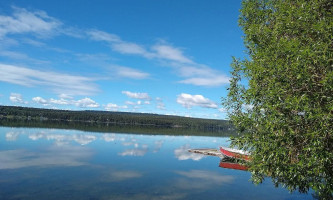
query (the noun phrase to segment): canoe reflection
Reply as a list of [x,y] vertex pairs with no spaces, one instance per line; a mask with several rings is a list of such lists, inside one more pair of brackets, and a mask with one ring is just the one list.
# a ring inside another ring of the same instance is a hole
[[224,168],[230,169],[239,170],[247,171],[248,169],[248,167],[244,165],[242,165],[238,163],[233,161],[234,160],[228,159],[223,158],[220,160],[219,167]]

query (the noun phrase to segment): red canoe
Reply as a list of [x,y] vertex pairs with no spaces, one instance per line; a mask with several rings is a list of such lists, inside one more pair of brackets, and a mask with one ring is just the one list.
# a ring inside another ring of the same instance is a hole
[[225,147],[220,147],[220,152],[225,156],[229,158],[233,158],[247,160],[247,161],[250,160],[250,153],[246,151],[234,149],[229,148]]
[[240,163],[227,162],[223,162],[221,159],[219,166],[220,167],[229,169],[242,170],[246,171],[248,168],[246,166],[242,165],[238,164]]

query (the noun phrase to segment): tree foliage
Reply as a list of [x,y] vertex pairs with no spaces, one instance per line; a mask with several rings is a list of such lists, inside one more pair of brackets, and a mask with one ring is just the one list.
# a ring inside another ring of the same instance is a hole
[[261,183],[265,176],[270,176],[277,187],[280,183],[292,191],[307,192],[311,187],[322,198],[332,199],[333,187],[333,0],[243,0],[239,22],[245,34],[244,39],[247,50],[248,58],[241,60],[234,58],[232,77],[228,96],[223,103],[229,109],[229,116],[239,132],[245,135],[232,139],[232,146],[252,151],[252,161],[248,164],[252,173],[252,179],[257,183]]

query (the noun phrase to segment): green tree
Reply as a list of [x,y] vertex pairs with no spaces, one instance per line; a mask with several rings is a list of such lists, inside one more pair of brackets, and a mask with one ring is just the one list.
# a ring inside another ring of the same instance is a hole
[[248,57],[241,60],[234,58],[232,76],[228,97],[223,100],[223,104],[229,111],[229,117],[242,136],[232,139],[232,146],[251,151],[253,159],[248,164],[252,173],[252,180],[256,183],[262,182],[265,176],[270,176],[276,186],[282,185],[292,191],[307,192],[311,187],[323,199],[331,199],[333,192],[333,38],[333,0],[243,0],[239,22],[244,32],[244,42],[247,49]]

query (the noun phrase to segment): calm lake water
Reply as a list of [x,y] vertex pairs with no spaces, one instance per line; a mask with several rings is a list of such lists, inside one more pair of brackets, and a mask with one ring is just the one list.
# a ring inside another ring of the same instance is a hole
[[249,182],[250,172],[227,169],[219,167],[220,158],[190,153],[186,150],[190,148],[217,148],[221,145],[228,146],[228,138],[216,137],[181,136],[124,134],[87,132],[72,130],[29,128],[16,128],[0,127],[0,199],[159,199],[257,199],[303,199],[312,199],[311,194],[290,193],[282,188],[275,188],[269,179],[258,187]]

